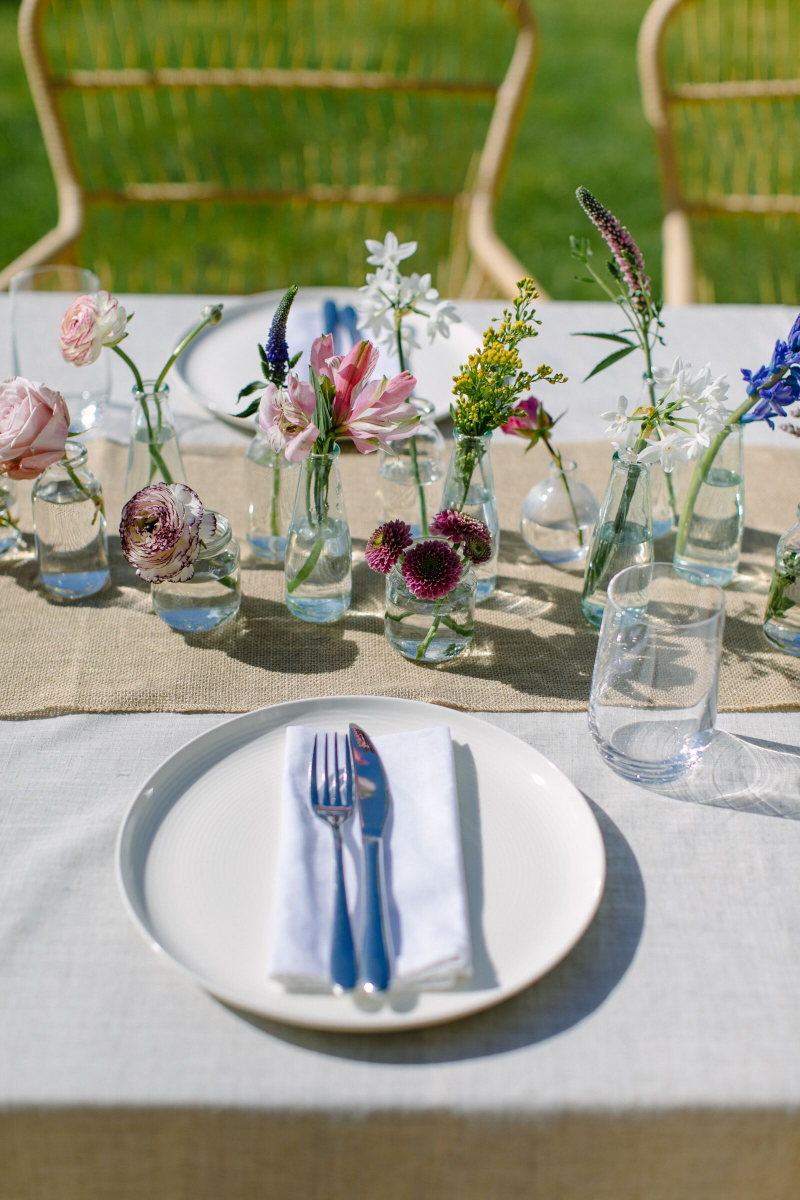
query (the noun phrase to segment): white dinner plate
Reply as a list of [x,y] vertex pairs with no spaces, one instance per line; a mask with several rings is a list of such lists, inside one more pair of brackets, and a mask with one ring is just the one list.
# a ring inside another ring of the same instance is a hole
[[[274,291],[251,297],[244,303],[226,306],[222,324],[204,330],[189,346],[176,365],[177,373],[194,398],[219,419],[239,429],[252,430],[252,422],[239,420],[233,415],[239,389],[262,374],[257,346],[266,342],[272,317],[284,292]],[[452,380],[459,368],[480,345],[482,336],[467,322],[452,325],[449,338],[438,337],[431,345],[425,331],[425,318],[413,315],[406,319],[415,329],[421,348],[413,351],[410,366],[418,381],[415,394],[433,403],[435,419],[447,418],[452,397]],[[295,369],[301,379],[308,379],[308,354],[312,342],[323,330],[323,303],[332,298],[338,306],[352,305],[358,296],[357,290],[337,288],[302,288],[294,302],[287,325],[287,339],[291,354],[302,349],[302,356]],[[397,358],[383,350],[372,378],[399,373]],[[345,335],[336,345],[337,352],[350,350],[351,339]]]
[[[345,697],[290,702],[238,716],[193,740],[164,762],[139,792],[121,828],[117,850],[118,879],[129,915],[151,947],[220,999],[239,1008],[283,1022],[313,1028],[354,1032],[399,1030],[449,1021],[497,1004],[540,978],[564,957],[582,936],[597,910],[605,880],[605,855],[601,832],[588,804],[576,787],[538,751],[480,718],[426,703],[390,698]],[[387,995],[381,1003],[357,995],[291,994],[267,975],[286,725],[303,724],[344,733],[352,720],[374,735],[448,724],[454,744],[474,954],[474,978],[450,991]]]

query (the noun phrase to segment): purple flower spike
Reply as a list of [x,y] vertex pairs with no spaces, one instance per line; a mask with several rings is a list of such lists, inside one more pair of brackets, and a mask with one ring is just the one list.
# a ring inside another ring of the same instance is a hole
[[605,208],[586,187],[579,187],[576,192],[579,203],[608,245],[628,287],[632,302],[639,312],[647,312],[652,306],[649,278],[646,274],[645,262],[640,250],[629,232],[610,211]]
[[388,574],[398,561],[403,551],[411,545],[412,540],[410,526],[401,520],[393,520],[378,527],[368,541],[365,553],[366,560],[371,569],[382,574]]
[[462,561],[454,549],[444,541],[419,541],[404,554],[401,570],[409,590],[420,599],[437,600],[447,595],[459,582],[462,572]]

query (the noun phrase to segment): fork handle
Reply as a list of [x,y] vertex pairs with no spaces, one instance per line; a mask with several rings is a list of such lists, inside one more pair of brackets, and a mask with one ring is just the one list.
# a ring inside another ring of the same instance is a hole
[[382,846],[379,839],[364,837],[365,870],[365,927],[362,988],[365,992],[372,993],[385,992],[389,986],[390,972],[386,942],[384,915],[383,891]]
[[348,911],[344,875],[341,831],[335,828],[335,846],[336,872],[331,963],[331,975],[334,985],[345,990],[352,990],[356,985],[358,976],[351,925]]

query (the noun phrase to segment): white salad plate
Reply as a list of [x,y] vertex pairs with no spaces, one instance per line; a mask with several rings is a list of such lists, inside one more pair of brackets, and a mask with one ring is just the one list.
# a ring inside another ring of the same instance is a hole
[[[196,400],[216,417],[239,429],[252,430],[252,421],[243,422],[234,416],[238,392],[244,385],[262,376],[257,344],[265,344],[273,314],[284,292],[275,291],[252,296],[242,303],[226,304],[222,324],[204,330],[189,346],[176,365],[176,370],[184,385]],[[425,318],[413,314],[405,320],[414,328],[421,348],[413,350],[409,368],[418,380],[415,394],[433,403],[435,420],[448,417],[452,396],[452,378],[481,343],[481,336],[467,321],[452,325],[449,339],[438,337],[432,345],[427,336]],[[309,350],[313,341],[323,330],[323,304],[331,298],[340,307],[354,304],[358,296],[358,290],[337,288],[302,288],[294,302],[287,322],[287,341],[292,354],[302,349],[302,356],[295,369],[301,379],[308,379]],[[397,374],[400,368],[397,357],[383,350],[372,378]],[[348,352],[352,339],[346,334],[336,340],[336,352]]]
[[[348,1032],[401,1030],[447,1022],[498,1004],[541,978],[575,946],[596,914],[605,882],[605,853],[601,833],[589,805],[578,789],[539,751],[478,717],[422,702],[390,698],[344,697],[288,702],[238,716],[189,742],[161,765],[138,793],[123,823],[117,845],[117,877],[128,913],[151,948],[216,997],[239,1009],[298,1026]],[[354,993],[340,996],[289,992],[267,976],[286,726],[299,723],[344,733],[352,720],[374,735],[449,725],[454,745],[473,942],[474,978],[449,991],[387,994],[380,1002]]]

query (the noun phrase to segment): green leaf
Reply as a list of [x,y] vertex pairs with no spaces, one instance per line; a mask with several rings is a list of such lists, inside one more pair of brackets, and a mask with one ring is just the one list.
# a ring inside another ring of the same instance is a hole
[[595,332],[581,331],[570,334],[573,336],[585,336],[618,342],[636,348],[636,344],[632,342],[627,338],[618,333]]
[[296,365],[302,356],[303,351],[301,350],[294,355],[289,359],[288,364],[288,368],[291,369]]
[[316,400],[314,416],[314,422],[319,432],[319,438],[322,443],[326,440],[332,428],[331,411],[330,405],[326,397],[325,382],[329,382],[325,377],[321,378],[309,367],[309,375],[311,384],[314,391]]
[[262,362],[266,364],[269,361],[266,352],[265,347],[259,343],[258,346],[259,354]]
[[629,345],[620,350],[614,352],[595,366],[591,372],[585,377],[584,382],[634,351],[637,347],[633,345]]
[[584,277],[574,276],[574,279],[579,282],[590,284],[596,284],[596,280],[590,277]]
[[238,394],[238,399],[240,400],[257,390],[261,390],[264,388],[264,384],[262,380],[255,380],[250,383],[241,389]]
[[238,418],[243,419],[253,415],[257,412],[260,406],[260,398],[257,398],[249,404],[243,411],[231,414],[232,415]]

